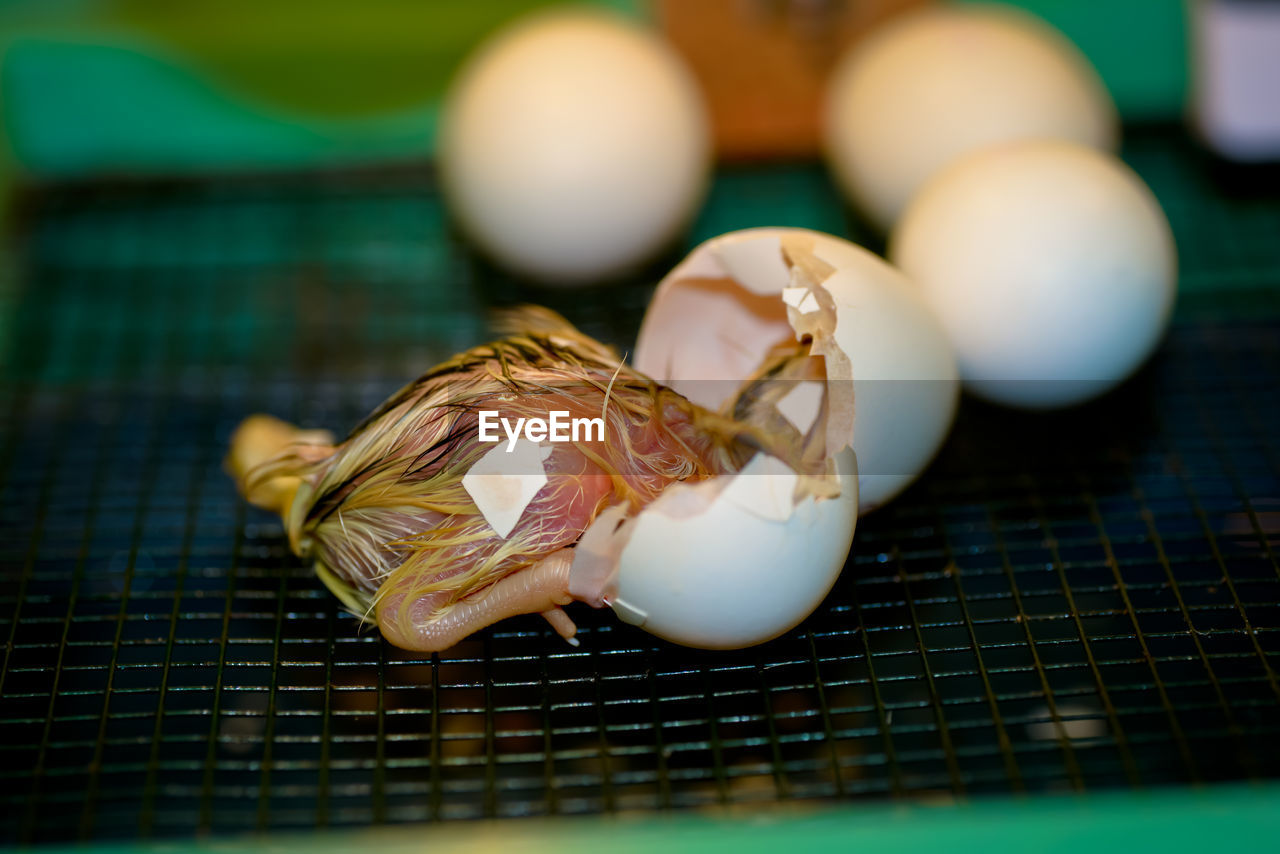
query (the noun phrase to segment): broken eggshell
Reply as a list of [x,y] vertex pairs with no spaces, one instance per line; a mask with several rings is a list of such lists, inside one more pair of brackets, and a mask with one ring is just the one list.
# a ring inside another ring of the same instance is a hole
[[[707,408],[718,409],[778,342],[807,335],[814,338],[814,352],[824,355],[829,396],[834,411],[827,425],[831,439],[846,430],[857,458],[861,513],[889,502],[922,472],[944,441],[956,411],[959,387],[956,360],[941,324],[901,272],[865,249],[830,234],[795,228],[758,228],[727,233],[701,244],[659,284],[642,325],[633,362],[636,368]],[[853,411],[852,423],[845,423],[840,413],[846,406]]]
[[734,649],[765,642],[798,625],[822,602],[843,568],[850,549],[857,518],[857,478],[854,454],[847,448],[834,459],[841,494],[835,497],[797,496],[798,476],[784,462],[758,453],[740,472],[693,484],[674,484],[634,518],[622,521],[620,513],[602,513],[579,542],[570,575],[570,591],[577,599],[611,607],[620,619],[672,642],[705,649]]

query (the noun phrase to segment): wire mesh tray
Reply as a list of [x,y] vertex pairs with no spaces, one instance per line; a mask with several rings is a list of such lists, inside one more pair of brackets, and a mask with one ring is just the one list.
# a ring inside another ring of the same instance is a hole
[[[584,606],[575,611],[583,646],[570,649],[534,617],[506,622],[437,657],[401,653],[360,628],[286,547],[277,521],[239,502],[220,464],[228,433],[245,413],[264,410],[307,424],[344,429],[424,366],[480,339],[485,305],[520,298],[553,303],[593,334],[625,344],[647,295],[645,276],[605,291],[533,293],[487,269],[453,242],[427,176],[417,173],[47,191],[29,210],[0,403],[9,414],[0,442],[0,629],[7,641],[0,686],[0,841],[118,838],[443,819],[591,813],[866,796],[1074,790],[1280,777],[1280,442],[1280,313],[1263,291],[1191,294],[1155,363],[1117,394],[1069,414],[1020,415],[966,400],[953,437],[928,475],[896,503],[862,521],[849,565],[824,605],[795,631],[757,649],[710,653],[673,647]],[[1193,169],[1180,142],[1142,135],[1131,156],[1168,207],[1182,243],[1185,282],[1280,283],[1280,247],[1260,248],[1277,206],[1214,201],[1183,178]],[[722,175],[700,230],[724,230],[747,186],[759,195],[744,208],[769,221],[849,231],[818,170],[787,168]],[[1233,216],[1231,233],[1255,242],[1213,242]]]

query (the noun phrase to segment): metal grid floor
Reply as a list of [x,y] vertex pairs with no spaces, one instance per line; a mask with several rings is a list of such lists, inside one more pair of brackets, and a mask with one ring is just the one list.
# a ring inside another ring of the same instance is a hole
[[[584,606],[575,610],[583,646],[570,649],[533,616],[506,622],[437,657],[401,653],[358,626],[286,548],[277,521],[237,500],[220,460],[231,428],[252,410],[342,430],[424,366],[479,339],[486,305],[521,299],[552,303],[597,336],[625,344],[647,296],[646,276],[589,292],[540,292],[495,274],[452,239],[425,173],[54,190],[30,200],[0,391],[0,631],[7,642],[0,680],[0,841],[117,838],[442,819],[660,809],[817,798],[1087,789],[1280,777],[1280,309],[1280,207],[1275,200],[1210,196],[1194,153],[1173,134],[1139,134],[1127,153],[1167,206],[1181,242],[1185,298],[1171,336],[1151,367],[1117,394],[1069,414],[1019,415],[966,399],[954,435],[930,473],[898,502],[861,522],[852,560],[826,603],[797,630],[760,648],[724,653],[675,648]],[[725,172],[698,227],[701,234],[767,221],[858,233],[815,167]]]

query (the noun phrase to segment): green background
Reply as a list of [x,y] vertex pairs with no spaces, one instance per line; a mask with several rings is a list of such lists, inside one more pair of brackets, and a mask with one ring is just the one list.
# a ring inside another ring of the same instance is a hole
[[[456,65],[477,42],[507,19],[547,4],[544,0],[403,0],[274,2],[243,0],[12,0],[0,6],[1,101],[10,153],[23,172],[37,178],[310,166],[423,157],[431,152],[438,102]],[[1047,19],[1074,40],[1096,64],[1128,122],[1176,119],[1185,98],[1187,71],[1184,5],[1174,0],[1021,0],[1020,4]],[[648,14],[643,0],[596,2],[640,18]]]

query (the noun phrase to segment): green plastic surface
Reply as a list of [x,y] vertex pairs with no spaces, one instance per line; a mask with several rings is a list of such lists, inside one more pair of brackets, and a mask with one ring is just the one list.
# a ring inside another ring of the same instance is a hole
[[[778,854],[789,851],[854,851],[868,854],[1015,851],[1033,851],[1045,854],[1130,854],[1135,851],[1202,853],[1223,850],[1272,851],[1280,834],[1280,788],[1269,785],[1077,797],[985,800],[964,804],[889,804],[789,814],[773,810],[722,816],[636,817],[572,820],[515,820],[302,835],[222,839],[214,843],[101,846],[101,852],[273,851],[281,854],[365,851],[387,854],[428,851],[513,852],[648,854],[655,852],[733,852],[737,854]],[[80,851],[84,848],[45,849],[49,851]]]
[[[32,175],[45,178],[81,177],[102,173],[143,173],[316,166],[342,162],[422,158],[431,155],[438,102],[458,62],[488,33],[513,16],[547,4],[547,0],[498,0],[494,2],[381,0],[358,4],[327,0],[263,4],[249,0],[192,0],[182,3],[136,0],[14,1],[0,7],[0,102],[17,161]],[[1021,4],[1061,28],[1094,61],[1127,120],[1170,120],[1180,115],[1187,85],[1187,39],[1183,4],[1169,0],[1118,0],[1108,3],[1073,0],[1019,0]],[[594,0],[633,16],[647,14],[643,0]]]

